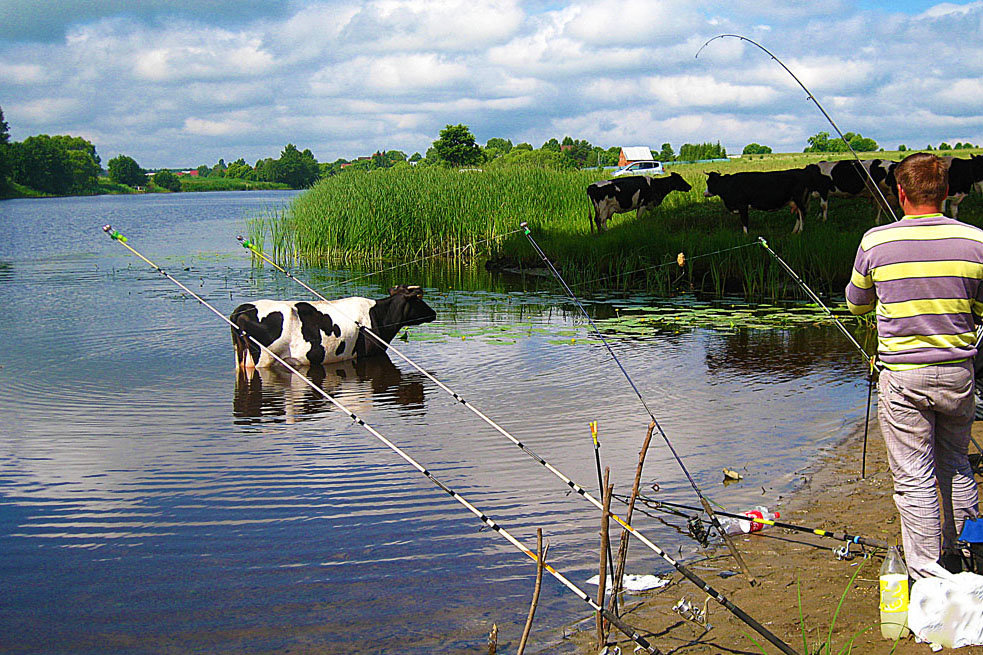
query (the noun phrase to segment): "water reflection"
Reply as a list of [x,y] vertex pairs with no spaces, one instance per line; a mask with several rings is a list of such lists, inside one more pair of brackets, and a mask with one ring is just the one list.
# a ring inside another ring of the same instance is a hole
[[[422,412],[425,406],[423,376],[417,372],[405,373],[395,366],[386,353],[374,357],[332,363],[326,366],[311,367],[305,374],[307,379],[357,414],[373,402]],[[336,407],[332,403],[286,367],[277,365],[273,367],[254,369],[251,373],[240,369],[236,378],[233,406],[233,414],[239,424],[248,424],[268,420],[290,424],[319,417]]]
[[[845,337],[834,329],[761,330],[739,329],[733,332],[711,332],[707,338],[705,361],[708,371],[778,381],[788,381],[811,374],[830,375],[830,359],[836,359],[841,364],[848,366],[853,360],[861,370],[863,365],[859,357],[851,355],[852,351],[842,352],[845,347]],[[838,348],[842,351],[836,355]]]

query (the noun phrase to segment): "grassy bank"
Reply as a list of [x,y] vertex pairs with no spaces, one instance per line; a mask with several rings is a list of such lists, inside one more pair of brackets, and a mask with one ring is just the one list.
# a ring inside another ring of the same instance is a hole
[[[606,172],[494,168],[464,172],[436,168],[389,170],[339,175],[322,181],[296,199],[288,211],[254,223],[252,236],[280,257],[298,258],[309,263],[390,263],[411,260],[479,244],[465,253],[476,265],[488,260],[508,268],[541,268],[524,234],[515,233],[521,222],[528,222],[533,235],[571,283],[611,288],[646,289],[665,292],[683,285],[712,293],[737,292],[753,298],[798,298],[797,287],[755,242],[759,234],[817,290],[840,294],[847,280],[860,236],[873,224],[875,210],[867,201],[832,199],[827,224],[818,219],[816,202],[807,216],[804,235],[790,235],[795,220],[787,210],[750,213],[751,235],[743,235],[738,217],[727,212],[718,198],[704,199],[705,171],[733,172],[797,167],[821,159],[821,155],[793,154],[747,158],[711,164],[693,164],[672,166],[694,187],[689,193],[672,193],[659,208],[636,220],[633,213],[615,216],[608,231],[599,236],[590,234],[586,185],[606,177]],[[977,225],[983,220],[983,204],[977,196],[962,202],[960,218]],[[678,252],[686,253],[687,263],[682,269],[675,264]],[[876,153],[888,159],[893,153]]]
[[180,178],[182,192],[238,191],[253,190],[277,190],[290,189],[288,185],[270,182],[246,180],[235,178],[226,178],[216,177],[202,178],[186,176]]

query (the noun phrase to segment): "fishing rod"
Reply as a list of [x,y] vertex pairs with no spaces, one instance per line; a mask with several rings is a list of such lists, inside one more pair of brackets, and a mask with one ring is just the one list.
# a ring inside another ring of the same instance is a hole
[[874,377],[876,372],[883,369],[883,365],[876,359],[876,355],[869,355],[853,335],[822,301],[819,297],[791,267],[776,253],[771,249],[764,238],[759,236],[758,241],[764,248],[784,269],[799,285],[813,301],[819,305],[827,315],[860,353],[869,367],[867,375],[868,389],[864,429],[862,464],[862,479],[865,479],[866,465],[866,456],[869,428],[869,422]]
[[[801,526],[775,520],[760,518],[718,510],[717,515],[743,521],[808,533],[854,544],[858,544],[885,550],[889,547],[885,541],[851,534]],[[638,499],[653,509],[686,510],[699,512],[700,508],[683,504],[658,500],[639,495]],[[615,494],[614,497],[623,503],[627,503],[627,497]]]
[[[462,246],[450,249],[413,260],[405,262],[357,276],[338,282],[327,282],[326,288],[333,288],[348,285],[356,281],[432,259],[448,255],[459,252],[464,252],[470,249],[476,252],[475,246],[496,241],[521,232],[521,228],[510,231],[497,236],[478,241],[474,241]],[[241,242],[245,241],[241,236],[236,238]]]
[[[572,490],[592,504],[598,509],[603,511],[603,504],[586,490],[528,447],[497,423],[480,411],[458,393],[447,386],[395,347],[386,343],[368,327],[359,324],[360,329],[386,347],[456,400],[566,484]],[[798,655],[795,651],[766,628],[720,593],[711,587],[683,564],[675,560],[655,543],[613,512],[609,516],[647,547],[745,623],[782,651],[788,655]],[[259,247],[240,236],[239,240],[245,249],[249,250],[278,270],[286,274],[286,270],[264,253]],[[325,297],[294,276],[287,276],[324,301]],[[523,222],[523,229],[528,233],[528,229]]]
[[882,207],[895,221],[899,220],[880,188],[871,175],[869,170],[863,166],[861,159],[830,116],[812,93],[801,81],[779,58],[766,48],[752,39],[736,34],[722,34],[709,39],[696,53],[695,58],[699,57],[700,53],[712,42],[717,39],[734,38],[747,42],[755,46],[767,54],[783,68],[807,94],[807,99],[813,102],[836,132],[854,157],[857,167],[861,172],[861,178],[872,197],[879,201]]
[[738,549],[721,525],[708,501],[687,468],[640,392],[637,386],[622,364],[607,340],[598,328],[586,309],[533,237],[527,223],[523,222],[521,226],[525,228],[525,234],[530,243],[566,292],[584,315],[594,332],[600,339],[610,355],[621,371],[654,424],[699,498],[713,525],[753,587],[757,581],[751,573]]
[[661,655],[660,651],[643,637],[631,626],[599,604],[551,565],[540,561],[538,556],[510,533],[458,493],[439,480],[424,466],[337,400],[259,341],[251,336],[205,300],[128,244],[127,238],[107,224],[102,229],[114,241],[123,246],[224,321],[244,339],[251,341],[311,388],[334,405],[419,472],[428,478],[432,483],[466,508],[489,528],[501,535],[520,551],[542,566],[557,580],[585,602],[638,645],[653,655]]

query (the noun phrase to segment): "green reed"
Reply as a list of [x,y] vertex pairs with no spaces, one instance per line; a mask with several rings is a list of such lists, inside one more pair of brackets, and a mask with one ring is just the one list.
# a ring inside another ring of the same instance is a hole
[[[634,212],[614,216],[604,234],[590,234],[591,208],[585,190],[590,183],[607,177],[604,171],[556,171],[528,168],[488,168],[483,171],[462,171],[435,167],[407,168],[347,173],[327,178],[296,198],[286,212],[270,214],[250,224],[250,239],[268,243],[276,257],[298,258],[310,264],[355,265],[368,269],[440,255],[440,260],[475,269],[488,260],[523,270],[543,267],[518,227],[526,221],[533,235],[570,284],[585,289],[648,290],[666,294],[684,288],[717,294],[740,293],[750,298],[785,299],[805,297],[794,282],[755,242],[759,234],[820,294],[841,295],[850,273],[859,239],[873,224],[875,208],[866,200],[831,199],[829,221],[824,223],[817,216],[818,202],[807,212],[804,234],[791,235],[794,217],[787,209],[773,212],[751,211],[749,235],[743,234],[738,216],[728,213],[717,198],[705,199],[705,170],[732,171],[797,167],[821,158],[816,155],[790,155],[759,159],[673,166],[693,187],[688,193],[672,192],[659,207],[636,220]],[[973,196],[961,203],[960,218],[974,224],[983,221],[983,203]],[[680,251],[688,261],[682,269],[674,263]]]

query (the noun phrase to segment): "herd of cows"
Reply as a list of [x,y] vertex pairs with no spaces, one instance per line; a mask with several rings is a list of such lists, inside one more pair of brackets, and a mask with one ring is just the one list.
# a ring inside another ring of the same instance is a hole
[[[707,173],[705,197],[719,196],[728,211],[739,214],[744,232],[749,228],[749,209],[769,211],[788,207],[798,216],[792,233],[801,233],[810,197],[819,197],[824,221],[827,217],[829,197],[873,197],[866,173],[862,173],[856,160],[811,163],[803,168],[762,172],[742,172],[731,174]],[[657,207],[671,191],[687,192],[692,188],[677,172],[667,177],[653,178],[638,176],[603,181],[588,185],[587,193],[592,205],[591,230],[605,231],[609,218],[615,213],[636,212],[638,218],[645,210]],[[974,155],[968,159],[942,157],[949,165],[949,215],[956,219],[959,204],[974,188],[983,191],[983,155]],[[898,162],[879,159],[859,161],[887,201],[897,207],[897,186],[893,172]],[[879,223],[882,210],[880,203],[876,203],[878,208],[877,219]]]

